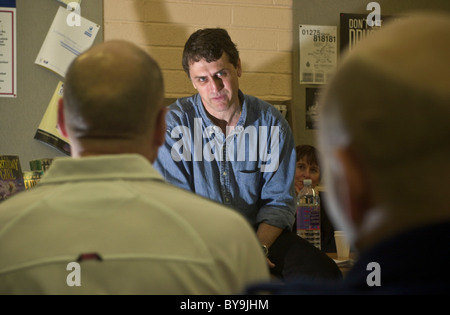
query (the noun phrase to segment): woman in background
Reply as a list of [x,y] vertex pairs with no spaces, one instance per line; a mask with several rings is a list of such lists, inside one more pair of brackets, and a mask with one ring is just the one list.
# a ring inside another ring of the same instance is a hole
[[[297,196],[303,187],[303,179],[311,179],[313,188],[317,191],[317,187],[320,182],[321,176],[319,160],[319,153],[316,148],[310,145],[298,145],[296,148],[296,170],[294,183]],[[324,207],[325,207],[323,199],[325,192],[320,192],[321,208],[320,214],[321,218],[321,250],[324,252],[336,252],[336,249],[334,235],[334,228],[328,217]],[[296,221],[293,226],[293,231],[296,231]]]

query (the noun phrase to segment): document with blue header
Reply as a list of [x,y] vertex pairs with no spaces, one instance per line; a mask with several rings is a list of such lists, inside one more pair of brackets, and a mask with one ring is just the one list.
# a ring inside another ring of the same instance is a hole
[[[81,16],[73,16],[79,13],[75,11],[69,10],[63,7],[59,8],[37,57],[35,63],[51,70],[64,77],[71,62],[79,55],[90,47],[93,43],[100,27],[99,25]],[[73,20],[79,20],[81,23],[74,23]]]

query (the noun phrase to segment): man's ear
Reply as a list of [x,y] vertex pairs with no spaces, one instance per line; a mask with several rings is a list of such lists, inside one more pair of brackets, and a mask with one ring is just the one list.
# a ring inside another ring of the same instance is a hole
[[166,120],[165,120],[168,109],[165,105],[164,107],[162,107],[157,116],[156,121],[154,135],[154,143],[158,148],[164,144],[165,142],[166,124]]
[[239,76],[240,78],[242,74],[242,70],[241,61],[239,57],[238,62],[236,68],[238,78]]
[[350,147],[340,148],[335,151],[336,156],[343,168],[343,181],[345,182],[340,184],[346,185],[347,189],[342,190],[349,196],[345,196],[348,201],[347,209],[353,222],[358,225],[363,221],[365,214],[372,206],[372,194],[371,187],[366,168],[365,168],[360,156]]
[[63,136],[68,139],[68,135],[65,122],[64,109],[64,103],[63,98],[60,98],[58,104],[57,121],[57,125],[58,129],[62,136]]

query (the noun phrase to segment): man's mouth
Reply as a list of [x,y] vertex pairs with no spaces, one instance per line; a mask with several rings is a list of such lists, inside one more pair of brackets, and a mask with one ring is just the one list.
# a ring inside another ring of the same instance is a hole
[[218,95],[220,96],[215,96],[211,98],[215,101],[221,101],[225,100],[225,95]]

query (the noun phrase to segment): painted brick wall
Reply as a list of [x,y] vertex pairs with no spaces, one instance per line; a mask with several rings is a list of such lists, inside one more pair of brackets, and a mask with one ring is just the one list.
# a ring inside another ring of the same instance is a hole
[[222,27],[227,29],[240,52],[243,69],[240,86],[244,92],[267,100],[288,100],[292,98],[292,14],[293,0],[104,0],[104,40],[117,39],[124,39],[132,41],[148,51],[159,63],[163,71],[166,85],[166,97],[173,98],[190,95],[196,92],[182,69],[181,57],[184,44],[191,33],[198,29],[208,27]]

